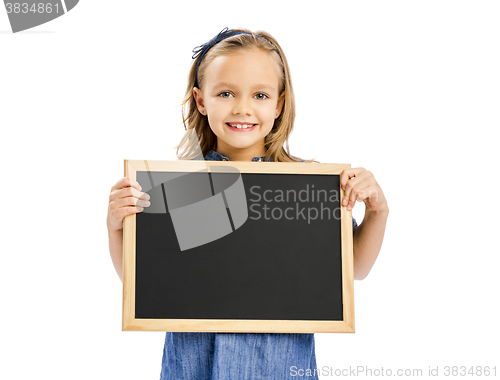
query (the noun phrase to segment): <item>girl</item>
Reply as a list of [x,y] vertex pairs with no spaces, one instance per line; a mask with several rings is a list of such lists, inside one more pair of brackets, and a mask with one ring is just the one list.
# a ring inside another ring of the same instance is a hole
[[[287,162],[304,161],[289,153],[288,138],[293,129],[295,114],[294,98],[289,68],[285,55],[279,44],[270,34],[261,31],[253,33],[245,29],[228,30],[224,28],[214,39],[196,49],[183,107],[188,103],[189,108],[187,116],[183,118],[186,134],[177,148],[177,156],[181,159],[200,159],[197,149],[201,148],[204,160],[260,161]],[[294,378],[299,374],[309,374],[308,378],[318,379],[313,334],[256,333],[178,333],[166,332],[160,379],[283,379]],[[346,193],[342,205],[351,211],[356,201],[363,201],[366,206],[365,216],[359,228],[353,219],[354,278],[359,280],[366,277],[374,263],[381,247],[389,208],[383,193],[372,173],[362,168],[351,168],[341,172],[340,183]],[[122,178],[111,189],[107,219],[110,252],[115,269],[122,280],[122,223],[125,216],[139,212],[149,205],[149,197],[135,180]],[[199,141],[193,141],[188,134],[194,129]]]

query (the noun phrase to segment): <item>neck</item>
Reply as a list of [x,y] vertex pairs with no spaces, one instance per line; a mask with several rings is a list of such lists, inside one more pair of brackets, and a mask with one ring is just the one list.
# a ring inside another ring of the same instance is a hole
[[233,161],[252,161],[254,157],[259,156],[264,156],[266,152],[264,145],[264,143],[260,144],[256,144],[253,146],[245,148],[235,148],[223,143],[218,142],[214,150]]

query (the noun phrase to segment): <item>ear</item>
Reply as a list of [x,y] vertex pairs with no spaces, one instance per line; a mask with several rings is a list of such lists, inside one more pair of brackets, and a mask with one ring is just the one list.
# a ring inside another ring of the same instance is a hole
[[277,103],[276,111],[275,113],[277,114],[276,118],[280,116],[284,104],[285,96],[285,91],[283,91],[280,96]]
[[202,96],[201,90],[196,87],[193,87],[193,95],[195,99],[197,106],[201,114],[202,109],[203,111],[204,109],[204,102]]

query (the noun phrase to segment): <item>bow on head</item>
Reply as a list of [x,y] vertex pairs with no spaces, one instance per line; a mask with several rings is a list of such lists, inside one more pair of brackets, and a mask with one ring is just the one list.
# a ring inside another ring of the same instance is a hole
[[[222,40],[231,36],[241,34],[251,34],[246,32],[237,32],[233,30],[235,29],[228,30],[228,27],[225,27],[219,34],[206,43],[202,45],[196,47],[192,50],[194,54],[193,54],[192,58],[194,59],[198,57],[196,68],[196,79],[195,86],[198,87],[198,70],[201,62],[204,56],[210,48]],[[267,39],[267,38],[257,35],[255,37]],[[274,50],[280,55],[279,51],[276,49]],[[271,45],[273,44],[268,41]]]
[[[228,37],[229,36],[225,33],[228,32],[228,27],[225,27],[219,34],[204,44],[196,47],[192,50],[194,54],[193,54],[192,58],[195,59],[199,54],[205,55],[208,50],[213,46],[222,40]],[[231,34],[235,30],[231,29],[228,34]]]

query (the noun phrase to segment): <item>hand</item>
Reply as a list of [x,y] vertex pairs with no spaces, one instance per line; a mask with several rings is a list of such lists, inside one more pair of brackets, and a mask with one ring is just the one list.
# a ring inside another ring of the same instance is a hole
[[340,176],[340,182],[341,186],[344,190],[344,197],[342,201],[342,206],[347,206],[347,210],[353,209],[356,201],[363,201],[366,207],[366,211],[382,211],[388,208],[386,199],[380,187],[371,172],[363,168],[351,168],[343,170]]
[[139,206],[149,207],[150,203],[149,201],[150,197],[147,193],[142,193],[140,190],[142,189],[138,182],[127,177],[124,177],[117,182],[111,189],[111,194],[110,192],[107,220],[107,225],[109,230],[121,230],[123,227],[123,218],[129,215],[143,211],[143,208]]

